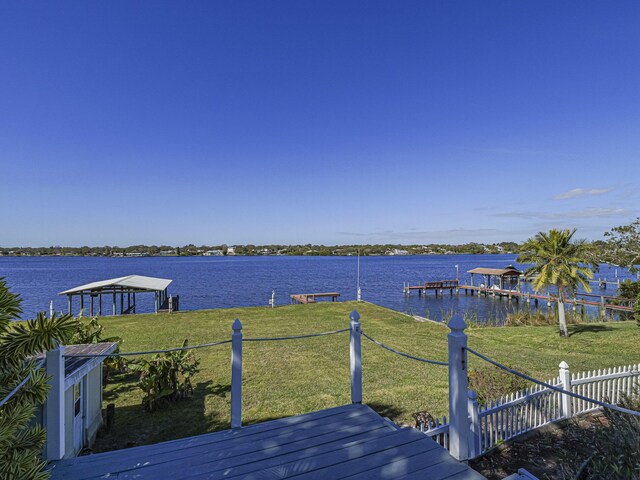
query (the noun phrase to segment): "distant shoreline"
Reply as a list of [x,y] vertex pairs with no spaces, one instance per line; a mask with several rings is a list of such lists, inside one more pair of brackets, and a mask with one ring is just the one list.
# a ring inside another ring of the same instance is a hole
[[27,256],[31,257],[36,256],[125,257],[169,257],[192,256],[358,256],[389,256],[479,254],[518,254],[520,245],[512,241],[492,244],[469,243],[458,245],[439,244],[417,245],[386,244],[364,245],[336,245],[332,246],[307,244],[303,245],[236,245],[196,246],[192,244],[178,247],[164,245],[158,246],[137,245],[125,247],[112,246],[90,247],[66,247],[62,246],[44,247],[0,247],[0,256],[16,257]]

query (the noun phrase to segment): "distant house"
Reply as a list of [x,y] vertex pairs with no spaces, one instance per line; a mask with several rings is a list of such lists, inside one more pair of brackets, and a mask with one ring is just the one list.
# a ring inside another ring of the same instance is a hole
[[393,249],[386,254],[392,256],[401,255],[407,255],[410,253],[406,250],[396,249]]
[[206,256],[223,256],[223,251],[218,249],[219,250],[209,250],[204,252],[203,255]]
[[227,250],[227,255],[230,256],[236,255],[235,248],[236,247],[228,247]]
[[170,256],[177,255],[177,251],[174,249],[170,249],[172,250],[163,250],[159,251],[158,255],[163,256]]
[[[61,434],[58,440],[60,456],[66,458],[77,456],[83,448],[91,447],[103,422],[102,411],[103,389],[103,361],[105,357],[74,357],[70,355],[102,355],[111,353],[116,349],[117,343],[104,343],[70,345],[64,347],[64,399],[60,408],[55,410],[64,413],[53,415],[57,418],[48,418],[51,411],[46,402],[36,413],[36,421],[48,429],[56,422],[61,428]],[[48,433],[47,442],[55,442]],[[47,402],[52,401],[50,396]],[[50,451],[47,444],[46,450]],[[41,353],[40,358],[45,357]]]

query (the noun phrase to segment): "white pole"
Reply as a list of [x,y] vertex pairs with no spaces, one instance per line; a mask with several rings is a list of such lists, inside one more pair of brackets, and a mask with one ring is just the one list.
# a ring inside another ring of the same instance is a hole
[[54,306],[53,301],[50,302],[49,316],[50,320],[54,315]]
[[64,346],[61,345],[56,348],[46,353],[46,373],[49,378],[48,382],[50,386],[46,404],[46,435],[47,439],[46,448],[47,461],[61,460],[65,454],[65,401]]
[[276,307],[275,306],[275,290],[272,290],[271,303],[272,308]]
[[357,268],[357,301],[360,302],[362,301],[361,295],[360,278],[360,256],[359,251],[358,249]]
[[[559,365],[560,369],[559,374],[563,389],[567,391],[571,391],[571,377],[568,364],[563,360]],[[570,418],[572,415],[572,400],[570,396],[566,394],[562,394],[562,418]]]
[[482,454],[481,426],[478,409],[477,395],[475,391],[469,389],[468,396],[468,413],[470,420],[470,424],[471,430],[469,446],[469,458],[474,458]]
[[231,428],[240,428],[242,425],[242,340],[242,324],[238,318],[233,323],[232,327],[233,331],[232,335],[231,380]]
[[450,452],[453,457],[459,460],[468,460],[469,445],[470,423],[468,413],[468,403],[467,348],[467,336],[464,332],[466,324],[461,315],[454,315],[448,325],[450,332],[448,336],[449,397],[449,406],[450,420],[449,424]]
[[361,351],[361,333],[359,320],[361,315],[355,310],[350,315],[350,329],[350,358],[351,380],[351,397],[352,403],[362,403],[362,374]]

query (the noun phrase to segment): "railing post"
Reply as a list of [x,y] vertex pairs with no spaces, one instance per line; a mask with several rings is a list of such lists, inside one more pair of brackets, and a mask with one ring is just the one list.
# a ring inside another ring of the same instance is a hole
[[466,324],[461,315],[454,315],[448,325],[451,331],[448,335],[448,357],[449,379],[449,410],[450,420],[449,424],[450,444],[450,452],[453,457],[459,460],[468,460],[470,426],[468,412],[468,403],[467,348],[467,336],[464,332]]
[[351,380],[351,397],[352,403],[362,403],[362,374],[361,351],[361,341],[360,316],[358,312],[355,310],[350,313],[350,358]]
[[482,454],[481,435],[481,426],[479,417],[477,395],[475,391],[469,389],[468,396],[468,413],[470,420],[470,429],[471,433],[469,439],[469,458],[474,458]]
[[46,456],[49,461],[62,459],[65,454],[65,387],[64,346],[60,345],[58,347],[46,353],[46,373],[49,378],[48,382],[50,386],[46,404]]
[[242,325],[239,319],[233,321],[231,369],[231,428],[240,428],[242,425],[242,350],[243,342]]
[[[562,388],[567,391],[571,391],[571,377],[568,364],[563,360],[559,365],[560,368],[559,373],[560,380],[562,384]],[[566,394],[562,394],[562,418],[570,418],[572,415],[572,400],[570,396]]]

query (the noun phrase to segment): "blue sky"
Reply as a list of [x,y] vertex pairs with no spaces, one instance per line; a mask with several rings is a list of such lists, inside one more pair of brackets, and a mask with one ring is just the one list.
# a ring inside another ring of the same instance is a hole
[[176,2],[3,2],[0,6],[0,204],[2,208],[1,246],[265,243],[445,243],[519,241],[551,227],[578,227],[580,237],[598,238],[613,226],[628,223],[640,214],[640,1],[448,1],[354,2],[342,1]]

